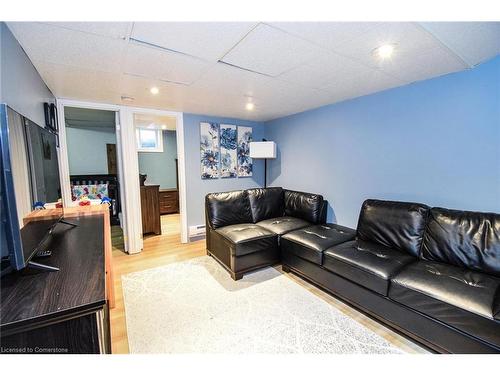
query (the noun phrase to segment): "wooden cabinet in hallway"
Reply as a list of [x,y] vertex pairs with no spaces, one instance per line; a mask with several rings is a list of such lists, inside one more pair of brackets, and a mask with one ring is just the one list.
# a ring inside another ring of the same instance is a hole
[[141,202],[142,222],[143,234],[153,233],[158,235],[161,234],[160,210],[159,195],[159,185],[146,185],[140,187]]

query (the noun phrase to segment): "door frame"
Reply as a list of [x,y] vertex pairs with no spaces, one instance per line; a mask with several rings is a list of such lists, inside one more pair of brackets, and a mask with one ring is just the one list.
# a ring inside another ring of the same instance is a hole
[[[133,119],[135,114],[149,114],[159,116],[164,116],[176,118],[176,140],[177,148],[178,170],[178,186],[179,200],[180,226],[180,231],[181,243],[188,243],[187,209],[186,179],[185,160],[184,133],[183,112],[170,111],[138,107],[132,107],[124,106],[128,114],[127,117],[131,122],[129,126],[133,129],[134,143],[134,152],[135,162],[138,167],[138,155],[137,146],[135,142],[135,125]],[[135,182],[137,186],[137,190],[139,193],[138,169]],[[142,219],[141,221],[141,229],[142,227]]]
[[134,113],[147,113],[166,116],[176,117],[177,154],[179,170],[179,202],[181,222],[181,243],[187,243],[188,239],[186,193],[183,112],[168,111],[103,103],[81,101],[61,98],[56,99],[58,112],[59,134],[60,145],[59,150],[59,165],[61,184],[62,198],[65,206],[69,206],[71,202],[71,194],[67,142],[64,110],[64,106],[112,111],[116,112],[117,157],[122,205],[122,213],[125,249],[130,254],[137,253],[143,250],[142,229],[142,223],[140,207],[140,192],[138,180],[138,157],[133,119]]

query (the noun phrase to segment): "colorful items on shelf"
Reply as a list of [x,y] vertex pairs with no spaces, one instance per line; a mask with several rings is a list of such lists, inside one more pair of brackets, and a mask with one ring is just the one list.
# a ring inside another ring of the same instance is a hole
[[106,205],[111,206],[112,202],[110,198],[108,197],[103,197],[101,200],[101,204],[108,204]]
[[91,202],[89,198],[87,197],[89,196],[82,196],[79,200],[79,206],[87,206],[91,205]]
[[40,201],[38,201],[34,203],[33,208],[35,210],[40,210],[45,209],[45,203]]

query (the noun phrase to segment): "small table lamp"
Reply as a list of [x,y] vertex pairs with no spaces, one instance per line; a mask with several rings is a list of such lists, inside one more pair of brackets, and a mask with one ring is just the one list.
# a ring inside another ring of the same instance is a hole
[[277,154],[276,151],[276,143],[272,141],[268,141],[264,139],[259,142],[250,142],[250,157],[256,159],[264,159],[265,161],[264,183],[264,187],[267,188],[267,159],[275,159]]

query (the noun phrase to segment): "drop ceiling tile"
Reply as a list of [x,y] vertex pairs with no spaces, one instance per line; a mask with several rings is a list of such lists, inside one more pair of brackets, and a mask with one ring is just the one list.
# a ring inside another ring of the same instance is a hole
[[229,94],[242,99],[249,97],[253,97],[270,79],[269,77],[244,70],[235,67],[220,63],[214,63],[210,68],[205,71],[201,78],[191,85],[193,89],[202,90],[205,92],[210,92],[215,96]]
[[[304,25],[288,25],[286,32],[262,23],[228,54],[228,60],[233,59],[247,68],[257,68],[269,73],[281,73],[275,78],[236,68],[226,64],[211,62],[182,54],[119,40],[120,28],[113,29],[116,25],[109,26],[74,23],[56,26],[40,23],[8,23],[42,77],[57,97],[199,113],[264,121],[383,90],[465,68],[461,60],[452,53],[464,48],[464,56],[470,54],[472,63],[497,53],[492,24],[469,24],[457,23],[449,33],[457,36],[458,41],[446,42],[449,48],[444,47],[444,35],[440,42],[419,24],[403,23],[374,25],[366,31],[363,24],[313,24],[299,35]],[[374,61],[371,52],[376,46],[388,42],[398,42],[396,53],[390,61]],[[194,40],[179,44],[203,53],[205,58],[218,48],[217,41],[206,47]],[[255,111],[247,111],[244,104],[250,99],[256,104]],[[121,102],[120,95],[128,95],[137,99],[131,103]],[[160,88],[160,95],[151,95],[149,88],[154,85]],[[193,83],[189,85],[170,83],[164,79]],[[126,66],[136,75],[123,74]],[[326,50],[334,44],[333,51]],[[332,36],[323,29],[331,30]]]
[[236,22],[135,22],[131,37],[141,41],[215,62],[223,56],[249,32],[255,27],[256,23]]
[[50,25],[64,28],[76,31],[79,31],[98,35],[116,38],[124,38],[129,36],[132,26],[133,22],[46,22],[46,24]]
[[121,85],[121,75],[117,73],[104,72],[76,67],[34,60],[33,63],[35,67],[44,81],[54,94],[54,95],[63,97],[74,96],[73,92],[88,92],[89,94],[95,91],[106,91],[119,92]]
[[336,102],[356,97],[370,94],[376,92],[403,85],[405,82],[397,78],[377,70],[371,70],[365,74],[361,74],[356,76],[347,76],[341,77],[336,81],[332,82],[323,89],[332,93],[332,100]]
[[312,59],[321,50],[311,43],[291,35],[285,32],[265,24],[260,24],[252,31],[225,56],[221,61],[246,69],[271,76],[276,76],[305,62]]
[[294,101],[299,95],[303,97],[313,97],[317,91],[316,89],[308,88],[292,82],[288,82],[276,79],[271,79],[256,91],[254,96],[256,101],[263,101],[269,103],[278,103]]
[[289,33],[317,44],[325,48],[330,49],[335,47],[367,32],[375,28],[380,23],[372,22],[274,22],[269,24]]
[[457,56],[446,49],[442,47],[436,47],[431,49],[423,51],[409,51],[405,54],[398,54],[391,59],[386,61],[379,66],[380,70],[397,78],[407,83],[423,80],[458,71],[468,68]]
[[118,73],[123,59],[126,42],[123,40],[104,37],[53,26],[41,23],[25,22],[9,22],[8,25],[25,50],[31,60],[34,60],[66,65],[101,71]]
[[443,43],[470,65],[474,66],[500,53],[500,22],[425,22],[420,24]]
[[395,44],[396,48],[394,55],[402,55],[410,53],[417,53],[439,47],[440,43],[428,33],[417,25],[412,23],[404,22],[397,23],[391,22],[378,24],[380,25],[347,42],[338,45],[334,50],[338,53],[354,59],[363,64],[374,67],[378,67],[385,62],[373,56],[373,51],[378,47],[385,44]]
[[328,85],[331,81],[335,81],[344,76],[354,76],[366,74],[372,69],[353,60],[331,52],[325,51],[312,60],[306,63],[288,71],[278,76],[278,79],[299,84],[311,88],[322,88]]
[[[121,76],[120,89],[124,95],[133,97],[137,100],[141,99],[148,100],[154,103],[155,102],[165,100],[165,98],[184,100],[188,96],[190,91],[188,86],[180,84],[170,83],[150,78],[124,74]],[[154,86],[159,89],[159,93],[156,95],[151,94],[150,88]]]
[[178,53],[167,51],[167,50],[130,43],[127,49],[126,60],[123,69],[124,73],[136,75],[162,80],[186,84],[190,84],[200,77],[204,69],[208,68],[209,64],[202,60]]

